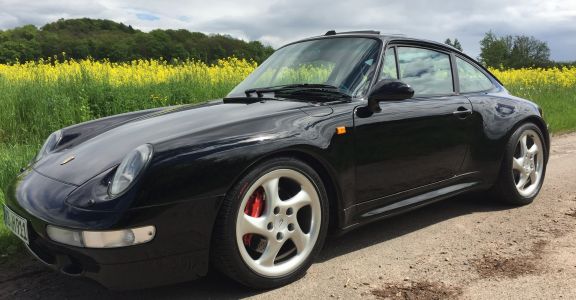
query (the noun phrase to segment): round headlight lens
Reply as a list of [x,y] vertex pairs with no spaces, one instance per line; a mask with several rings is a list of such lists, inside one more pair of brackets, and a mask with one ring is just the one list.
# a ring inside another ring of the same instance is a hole
[[39,161],[40,160],[46,155],[53,151],[54,149],[62,139],[62,132],[63,131],[59,130],[57,131],[52,133],[47,139],[38,153],[35,159],[35,161]]
[[150,144],[144,144],[131,151],[124,159],[119,166],[112,180],[112,182],[109,188],[109,192],[110,196],[116,196],[128,189],[128,188],[147,164],[152,156],[153,149]]

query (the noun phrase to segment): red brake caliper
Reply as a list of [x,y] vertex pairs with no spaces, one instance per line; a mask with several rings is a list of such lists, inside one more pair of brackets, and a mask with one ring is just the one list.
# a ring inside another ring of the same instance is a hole
[[[251,195],[247,203],[245,208],[244,213],[252,217],[261,217],[264,207],[264,190],[260,187]],[[252,234],[247,234],[243,236],[243,241],[246,246],[250,246],[252,238]]]

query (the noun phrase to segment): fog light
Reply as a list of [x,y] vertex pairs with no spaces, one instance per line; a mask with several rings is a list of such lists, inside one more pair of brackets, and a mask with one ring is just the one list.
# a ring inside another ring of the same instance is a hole
[[77,247],[94,248],[114,248],[130,246],[150,242],[155,236],[155,227],[151,226],[113,231],[82,231],[65,229],[49,225],[47,227],[47,233],[50,239],[56,242]]

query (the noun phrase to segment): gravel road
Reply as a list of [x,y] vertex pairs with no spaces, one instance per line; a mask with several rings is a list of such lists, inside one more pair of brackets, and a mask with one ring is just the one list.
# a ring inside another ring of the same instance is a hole
[[320,257],[303,279],[286,287],[266,292],[248,291],[231,281],[214,274],[197,281],[160,288],[120,293],[112,293],[87,280],[68,278],[46,269],[31,259],[24,260],[17,266],[0,266],[0,298],[21,299],[54,299],[77,298],[87,299],[118,298],[126,299],[161,298],[179,299],[188,298],[339,298],[444,299],[448,298],[467,299],[576,299],[576,134],[554,136],[551,156],[543,190],[533,204],[518,208],[502,206],[480,195],[468,195],[448,200],[396,217],[371,224],[342,237],[329,239]]

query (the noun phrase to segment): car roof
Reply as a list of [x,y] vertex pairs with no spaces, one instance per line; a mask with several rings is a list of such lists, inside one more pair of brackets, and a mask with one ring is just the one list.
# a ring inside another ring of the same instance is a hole
[[408,37],[402,34],[384,34],[379,31],[371,30],[338,32],[331,30],[322,35],[316,36],[303,39],[292,42],[285,45],[280,48],[293,44],[309,40],[326,39],[341,37],[361,37],[381,40],[384,44],[391,42],[395,42],[418,45],[418,44],[454,52],[469,60],[489,74],[501,84],[503,83],[486,68],[475,59],[450,45],[430,40],[418,38]]
[[328,38],[339,37],[354,37],[377,38],[384,42],[395,41],[401,41],[415,43],[424,43],[429,45],[433,45],[440,48],[444,48],[460,53],[464,54],[459,50],[449,45],[442,43],[430,40],[424,39],[419,38],[409,37],[403,34],[389,34],[374,30],[351,31],[341,32],[337,32],[333,30],[329,30],[326,34],[302,39],[300,40],[289,43],[288,45],[304,41],[311,40]]

